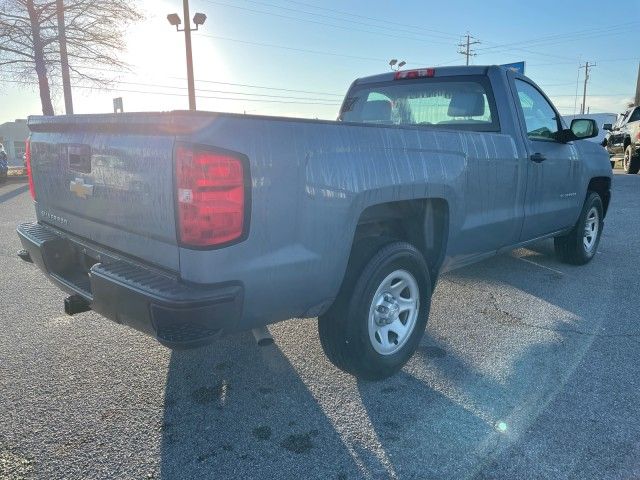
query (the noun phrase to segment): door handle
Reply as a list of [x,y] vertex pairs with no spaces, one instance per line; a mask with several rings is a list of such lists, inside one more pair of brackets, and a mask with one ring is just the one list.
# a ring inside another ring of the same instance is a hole
[[534,161],[532,162],[540,163],[546,160],[546,156],[540,153],[535,153],[530,156],[530,160]]

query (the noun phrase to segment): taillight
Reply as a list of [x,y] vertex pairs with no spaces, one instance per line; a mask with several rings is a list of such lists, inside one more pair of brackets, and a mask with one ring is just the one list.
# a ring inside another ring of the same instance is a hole
[[25,146],[25,160],[28,179],[30,193],[33,199],[36,200],[36,196],[33,178],[33,174],[31,164],[31,154],[30,139],[27,139]]
[[239,158],[231,154],[197,149],[181,145],[176,148],[176,176],[178,231],[181,243],[189,246],[200,247],[208,247],[228,243],[238,239],[243,235],[245,228],[245,210],[246,206],[245,189],[246,172],[244,162]]
[[434,77],[435,73],[435,68],[427,68],[425,69],[412,70],[400,71],[396,71],[394,77],[395,80],[411,79],[424,78],[429,78]]

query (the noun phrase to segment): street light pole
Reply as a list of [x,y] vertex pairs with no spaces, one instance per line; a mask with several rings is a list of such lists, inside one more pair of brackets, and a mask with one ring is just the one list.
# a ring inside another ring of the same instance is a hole
[[207,16],[203,13],[197,12],[194,16],[193,21],[195,28],[191,28],[191,23],[188,0],[183,0],[184,28],[180,30],[180,25],[182,24],[182,20],[178,14],[174,13],[167,15],[167,19],[171,26],[175,26],[177,31],[184,31],[185,35],[185,43],[187,67],[188,94],[189,100],[189,109],[193,111],[196,110],[196,104],[192,53],[191,32],[196,31],[205,23]]
[[185,36],[186,59],[187,65],[188,97],[189,95],[189,110],[196,110],[195,86],[194,81],[191,36],[191,26],[189,6],[188,0],[183,0],[183,5],[185,24],[184,30]]

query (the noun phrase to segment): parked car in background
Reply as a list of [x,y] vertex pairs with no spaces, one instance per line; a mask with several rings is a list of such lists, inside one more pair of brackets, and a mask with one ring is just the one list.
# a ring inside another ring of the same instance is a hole
[[593,119],[574,119],[568,129],[548,97],[527,77],[498,66],[468,66],[388,72],[354,81],[344,100],[337,122],[204,112],[182,112],[31,117],[27,162],[37,221],[18,226],[25,261],[32,261],[59,287],[70,294],[64,305],[68,314],[91,310],[151,335],[169,347],[178,348],[207,344],[222,332],[253,329],[291,318],[319,317],[319,337],[325,353],[336,366],[360,377],[377,380],[393,374],[410,358],[422,338],[428,318],[432,291],[441,273],[544,238],[554,238],[557,255],[568,264],[587,264],[596,254],[610,199],[611,172],[606,152],[598,145],[580,140],[595,137],[599,131]]
[[4,182],[6,180],[8,172],[8,162],[7,155],[2,144],[0,144],[0,183]]
[[637,174],[640,170],[640,106],[635,106],[630,108],[623,113],[614,124],[607,124],[602,127],[609,132],[603,141],[603,145],[608,151],[612,165],[613,166],[615,161],[622,161],[624,170],[627,174]]

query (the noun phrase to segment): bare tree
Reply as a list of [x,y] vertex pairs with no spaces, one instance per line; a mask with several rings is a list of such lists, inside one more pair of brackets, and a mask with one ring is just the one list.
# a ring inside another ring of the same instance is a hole
[[[37,81],[43,114],[52,116],[54,112],[51,96],[51,80],[59,77],[60,59],[56,4],[56,0],[0,0],[0,79],[7,79],[23,84],[28,84]],[[126,28],[133,22],[139,21],[143,18],[135,3],[125,0],[64,0],[67,48],[70,69],[74,74],[74,81],[95,86],[103,86],[108,84],[117,70],[128,66],[119,58],[126,47],[124,35]]]

